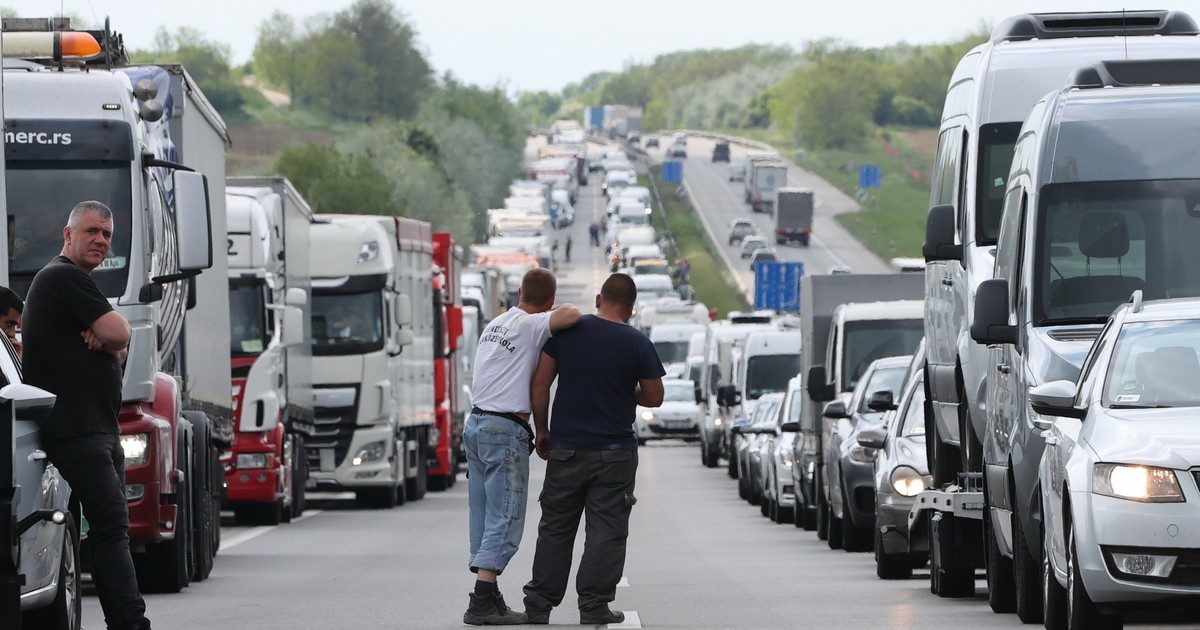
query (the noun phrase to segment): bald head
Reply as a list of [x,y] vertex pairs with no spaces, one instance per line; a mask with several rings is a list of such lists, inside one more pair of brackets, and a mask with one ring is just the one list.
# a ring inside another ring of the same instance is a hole
[[553,306],[556,294],[556,280],[554,274],[547,269],[541,268],[534,268],[527,272],[522,279],[520,300],[530,306],[545,310]]
[[602,301],[617,307],[632,309],[636,303],[637,295],[637,286],[629,275],[622,273],[613,273],[604,283],[601,288],[600,295]]

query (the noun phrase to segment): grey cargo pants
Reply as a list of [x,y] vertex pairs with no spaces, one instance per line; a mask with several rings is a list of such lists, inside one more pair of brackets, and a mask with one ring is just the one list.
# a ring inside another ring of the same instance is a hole
[[524,588],[526,611],[545,612],[560,604],[565,594],[572,562],[572,552],[581,514],[586,514],[584,551],[576,577],[579,610],[584,611],[605,607],[615,599],[616,586],[623,574],[629,518],[635,500],[633,492],[638,459],[636,451],[586,451],[552,450],[549,454],[544,485],[539,499],[542,511],[531,580]]

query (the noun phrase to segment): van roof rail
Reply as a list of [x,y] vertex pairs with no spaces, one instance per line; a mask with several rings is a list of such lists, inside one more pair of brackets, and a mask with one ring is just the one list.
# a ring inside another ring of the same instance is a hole
[[1190,15],[1182,11],[1168,10],[1138,10],[1128,11],[1038,13],[1016,15],[1008,18],[993,29],[990,39],[992,43],[1046,39],[1089,37],[1164,35],[1200,35],[1200,27]]
[[1069,78],[1068,87],[1093,88],[1156,85],[1191,85],[1200,84],[1200,59],[1188,59],[1118,60],[1103,61],[1077,69]]

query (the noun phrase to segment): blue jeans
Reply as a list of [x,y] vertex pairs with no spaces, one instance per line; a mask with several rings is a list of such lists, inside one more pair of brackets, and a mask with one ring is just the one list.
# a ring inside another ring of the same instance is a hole
[[465,424],[463,438],[468,467],[470,551],[470,570],[485,569],[501,573],[518,549],[523,533],[527,502],[529,474],[529,456],[526,430],[510,419],[472,413]]

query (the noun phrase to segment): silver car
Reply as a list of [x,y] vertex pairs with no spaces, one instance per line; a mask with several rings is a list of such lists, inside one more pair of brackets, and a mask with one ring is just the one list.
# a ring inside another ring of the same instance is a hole
[[776,414],[783,397],[782,393],[772,393],[760,397],[748,422],[734,428],[734,437],[737,460],[738,482],[739,496],[754,505],[758,505],[762,498],[761,485],[759,478],[762,449],[766,434],[774,431]]
[[656,408],[637,407],[634,426],[639,444],[644,444],[649,440],[657,439],[680,438],[697,439],[699,434],[698,423],[698,405],[695,400],[694,385],[690,380],[672,379],[663,379],[664,397],[663,404]]
[[769,442],[764,459],[765,470],[762,475],[763,488],[762,492],[766,506],[766,515],[777,523],[794,523],[796,519],[795,511],[796,499],[792,476],[793,452],[800,428],[799,423],[803,402],[800,379],[796,376],[790,380],[777,414],[778,425],[774,434],[768,436]]

